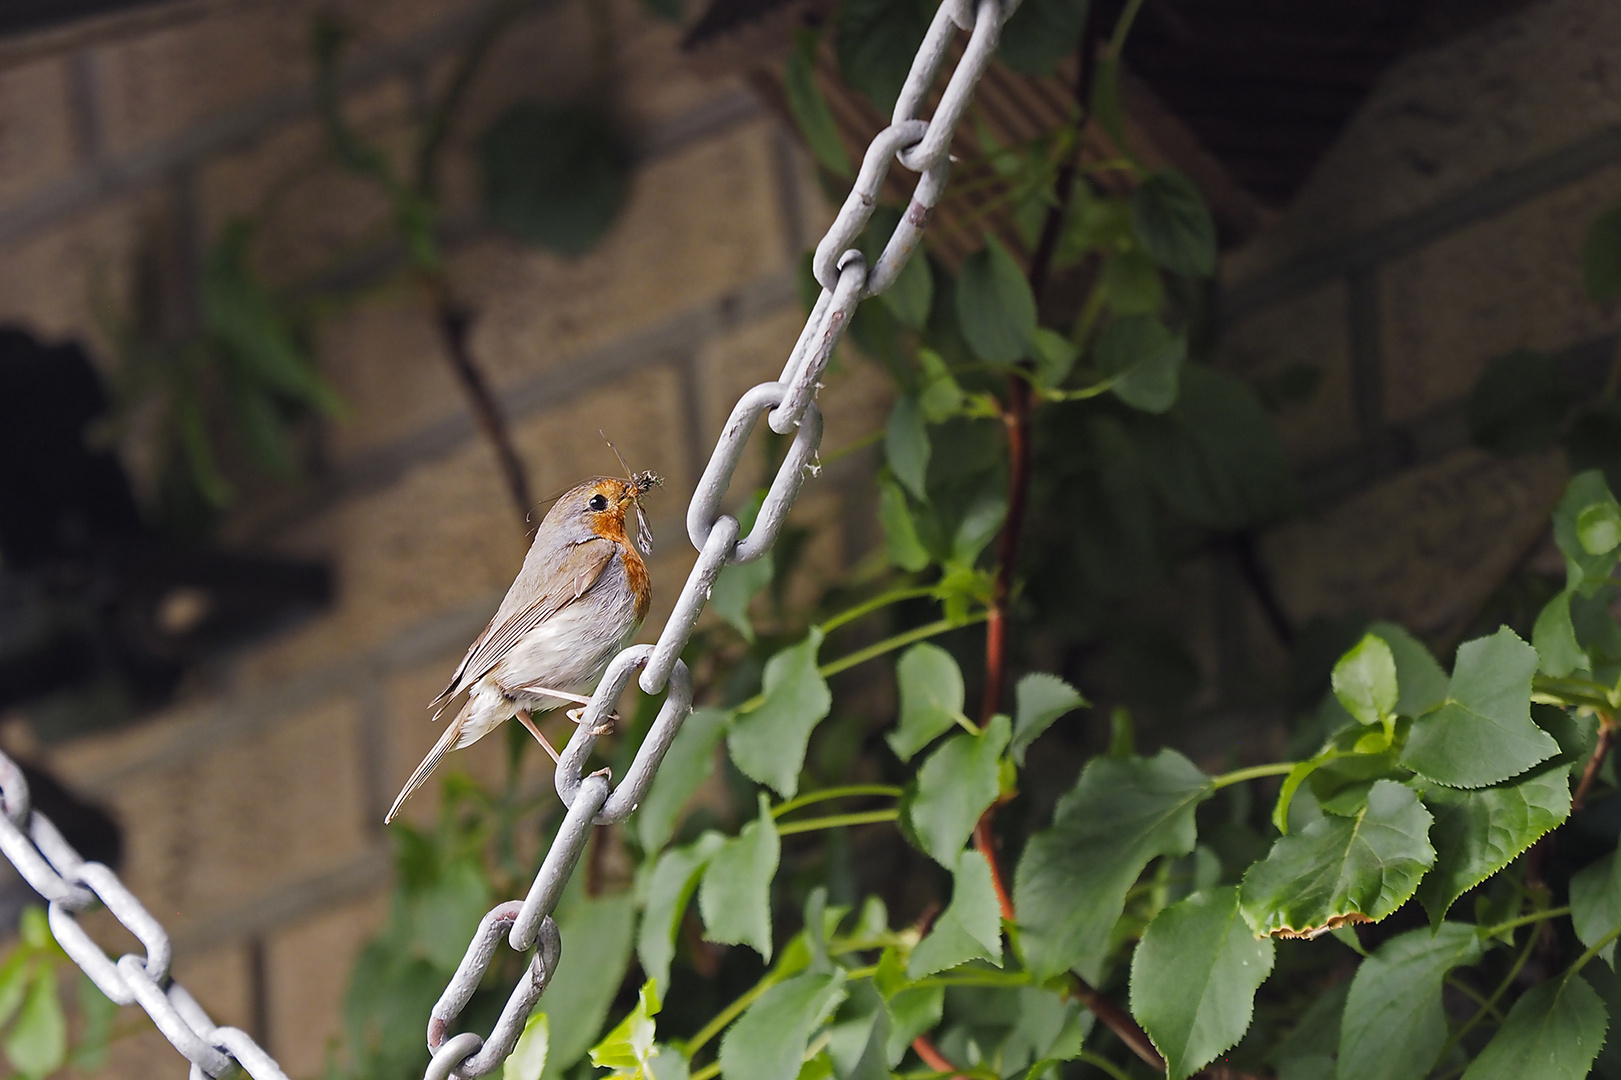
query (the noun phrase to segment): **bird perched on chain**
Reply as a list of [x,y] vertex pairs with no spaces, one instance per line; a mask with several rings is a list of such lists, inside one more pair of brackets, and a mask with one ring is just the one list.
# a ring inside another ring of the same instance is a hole
[[[632,639],[647,614],[652,588],[643,557],[651,553],[651,535],[642,516],[641,498],[663,479],[648,471],[618,478],[600,477],[584,481],[558,498],[540,525],[520,571],[487,628],[476,639],[443,692],[431,703],[436,719],[461,692],[468,692],[464,705],[406,783],[384,821],[391,822],[407,798],[420,787],[447,752],[470,745],[515,715],[557,762],[558,754],[534,723],[533,715],[569,703],[585,704],[611,659]],[[627,530],[628,515],[634,511],[638,533],[633,541]]]

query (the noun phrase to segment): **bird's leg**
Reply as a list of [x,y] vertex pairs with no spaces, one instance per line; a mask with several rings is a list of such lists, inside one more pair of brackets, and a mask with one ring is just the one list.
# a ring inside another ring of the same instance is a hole
[[[566,714],[574,723],[579,724],[583,713],[583,707],[590,704],[592,698],[539,685],[530,685],[503,688],[508,695],[523,694],[537,696],[542,695],[560,698],[578,703],[582,708],[569,710]],[[613,726],[620,719],[616,711],[607,715],[604,723],[592,731],[592,735],[603,735],[613,730]]]
[[541,732],[533,720],[528,710],[520,708],[515,714],[517,718],[541,745],[556,764],[561,764],[560,755]]
[[[617,713],[609,713],[604,722],[591,730],[591,735],[599,736],[613,732],[615,723],[619,720]],[[564,714],[577,725],[583,723],[585,705],[568,711]]]

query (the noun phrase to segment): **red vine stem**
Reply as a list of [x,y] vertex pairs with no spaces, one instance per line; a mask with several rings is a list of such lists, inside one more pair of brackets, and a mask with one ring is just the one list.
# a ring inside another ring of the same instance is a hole
[[[919,1035],[911,1044],[913,1050],[928,1067],[940,1073],[954,1073],[958,1067],[941,1053],[925,1035]],[[965,1080],[961,1076],[954,1075],[951,1080]]]
[[1572,812],[1581,809],[1585,804],[1589,792],[1606,757],[1614,743],[1617,725],[1613,717],[1607,714],[1601,714],[1597,742],[1593,753],[1585,767],[1572,798]]

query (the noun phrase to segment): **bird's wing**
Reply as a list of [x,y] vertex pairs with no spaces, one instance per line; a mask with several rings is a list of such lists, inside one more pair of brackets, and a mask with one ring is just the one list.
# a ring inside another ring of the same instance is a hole
[[504,617],[500,611],[474,642],[445,689],[429,706],[438,708],[463,688],[487,674],[525,634],[589,591],[598,579],[617,550],[617,544],[605,538],[590,538],[571,547],[549,577],[546,589],[525,606]]

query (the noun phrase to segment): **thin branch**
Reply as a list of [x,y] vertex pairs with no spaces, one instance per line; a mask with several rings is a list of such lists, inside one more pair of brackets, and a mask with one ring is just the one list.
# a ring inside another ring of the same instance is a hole
[[1607,713],[1600,713],[1600,724],[1596,746],[1584,769],[1572,798],[1572,812],[1579,810],[1584,806],[1593,784],[1596,779],[1604,760],[1614,743],[1617,725],[1613,717]]
[[958,1067],[943,1055],[925,1035],[920,1035],[912,1041],[912,1048],[929,1068],[941,1073],[953,1074],[953,1080],[964,1080],[956,1071]]
[[1153,1069],[1160,1072],[1165,1070],[1165,1063],[1144,1031],[1131,1016],[1080,977],[1072,974],[1070,978],[1070,995],[1087,1007],[1093,1014],[1122,1040],[1130,1050]]

